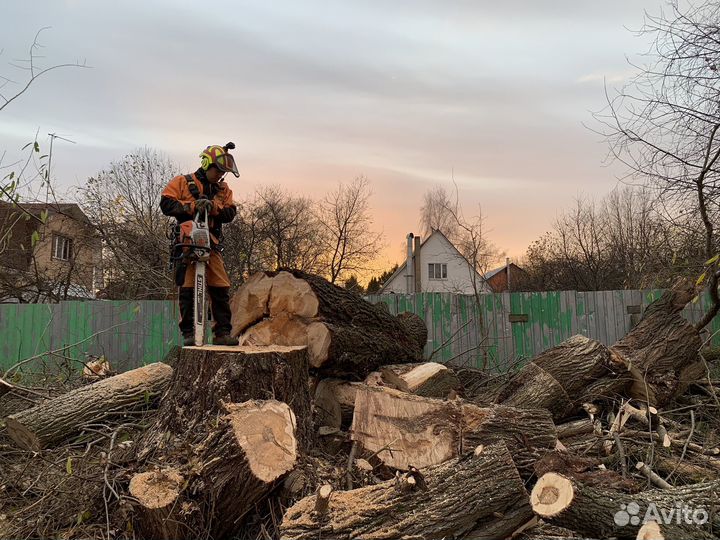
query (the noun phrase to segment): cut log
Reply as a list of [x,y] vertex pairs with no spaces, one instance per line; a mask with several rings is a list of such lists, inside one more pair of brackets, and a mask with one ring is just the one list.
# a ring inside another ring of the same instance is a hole
[[[260,345],[283,343],[309,346],[311,366],[322,370],[325,375],[351,375],[360,379],[381,365],[399,362],[416,362],[422,359],[428,332],[421,318],[411,314],[396,317],[366,301],[352,292],[334,285],[320,277],[295,270],[274,273],[263,273],[264,278],[253,278],[237,292],[233,310],[240,309],[250,301],[250,291],[265,279],[270,281],[266,314],[270,317],[260,322],[254,315],[235,314],[233,333],[237,335],[244,329],[244,342]],[[280,316],[285,320],[278,323],[272,322]],[[259,307],[254,313],[261,312]]]
[[573,409],[573,401],[559,382],[553,378],[550,374],[530,361],[516,376],[515,375],[502,391],[497,399],[497,403],[519,408],[540,408],[547,409],[556,420],[566,417]]
[[419,468],[437,464],[471,451],[479,445],[501,441],[507,444],[520,471],[526,477],[533,474],[532,464],[545,453],[554,449],[557,442],[555,428],[549,413],[541,409],[518,409],[502,406],[483,408],[457,400],[447,401],[421,397],[386,388],[365,386],[357,389],[352,429],[352,438],[390,467],[405,470],[412,466]]
[[[703,509],[710,518],[706,524],[681,524],[685,532],[680,537],[687,538],[720,526],[720,517],[717,513],[720,490],[720,481],[669,489],[644,491],[641,496],[586,486],[557,473],[548,473],[539,479],[531,493],[531,504],[536,514],[545,520],[589,536],[628,538],[635,538],[651,504],[650,510],[674,516],[678,505],[685,506],[693,511]],[[639,519],[630,520],[633,516]]]
[[309,284],[304,279],[298,278],[285,271],[280,271],[273,277],[269,308],[271,317],[275,317],[280,314],[291,314],[299,317],[310,318],[317,316],[319,304],[318,299]]
[[259,272],[249,277],[232,297],[230,305],[232,314],[231,325],[232,323],[232,336],[239,336],[247,327],[261,320],[269,314],[269,306],[270,292],[273,281],[272,277],[264,272]]
[[364,386],[362,383],[356,383],[338,379],[323,379],[318,384],[315,391],[313,403],[314,421],[316,427],[322,426],[340,429],[349,427],[352,421],[355,404],[355,396],[358,388]]
[[495,402],[522,408],[546,408],[551,412],[555,420],[559,420],[578,410],[584,402],[611,397],[620,392],[629,384],[630,380],[622,363],[618,364],[606,347],[599,342],[580,335],[576,335],[537,356],[505,385]]
[[410,312],[402,312],[397,315],[397,318],[406,329],[409,335],[414,337],[419,348],[422,350],[426,347],[427,343],[428,333],[427,326],[424,320],[417,314]]
[[[505,538],[514,531],[514,524],[521,518],[527,520],[530,516],[526,492],[508,451],[503,445],[491,445],[465,459],[455,459],[420,471],[421,479],[413,477],[415,487],[408,489],[392,480],[375,485],[352,490],[332,493],[326,514],[322,515],[315,514],[316,496],[306,497],[288,509],[280,526],[281,540],[304,540],[310,538],[321,538],[325,540],[361,540],[417,538],[437,539],[442,538],[457,538],[481,524],[487,529],[492,529],[492,538]],[[514,519],[506,519],[505,515],[513,515]]]
[[636,469],[642,473],[651,482],[656,486],[661,489],[671,489],[673,486],[663,479],[652,470],[648,465],[643,462],[636,462]]
[[384,366],[378,373],[385,386],[424,397],[447,398],[451,391],[459,389],[461,385],[453,370],[444,365],[432,362],[417,364],[405,364]]
[[630,493],[638,493],[643,489],[634,479],[625,479],[616,471],[600,467],[601,463],[599,459],[580,456],[564,452],[555,451],[545,455],[534,464],[534,469],[538,478],[550,472],[557,473],[591,487],[604,487]]
[[18,446],[28,450],[37,451],[49,447],[79,432],[84,424],[100,422],[111,414],[151,405],[167,387],[173,374],[173,368],[161,363],[154,363],[79,388],[7,417],[5,421],[9,435]]
[[303,347],[239,347],[206,346],[183,348],[166,395],[162,400],[156,425],[148,433],[148,440],[139,445],[141,458],[147,453],[154,451],[157,441],[151,439],[168,433],[182,440],[193,436],[196,430],[199,435],[206,425],[225,412],[222,403],[239,403],[255,399],[274,399],[287,403],[291,408],[297,420],[297,438],[302,448],[307,447],[312,437],[312,419],[307,371],[308,367],[307,350]]
[[148,538],[156,538],[164,540],[172,540],[182,538],[182,529],[181,524],[178,520],[181,510],[181,505],[177,504],[184,478],[174,469],[144,472],[134,475],[129,484],[129,494],[137,499],[141,516],[138,520],[141,532]]
[[[243,517],[272,490],[278,481],[297,465],[298,445],[295,436],[295,417],[288,405],[274,400],[252,400],[241,403],[223,404],[227,414],[219,419],[216,426],[209,426],[202,440],[194,441],[188,449],[188,461],[175,466],[178,476],[185,479],[182,489],[177,489],[180,483],[176,482],[162,492],[162,504],[155,503],[155,497],[141,503],[143,510],[140,519],[140,527],[150,538],[161,532],[163,538],[184,538],[207,533],[214,538],[224,538],[232,536],[241,530]],[[131,493],[133,484],[145,486],[148,473],[140,473],[131,480]]]
[[717,470],[687,461],[681,461],[676,458],[671,458],[659,455],[655,459],[655,467],[667,477],[671,475],[678,477],[690,482],[701,482],[716,479],[720,473]]
[[686,369],[698,363],[701,340],[698,332],[690,322],[683,318],[680,312],[695,294],[695,288],[690,281],[680,281],[646,309],[642,319],[627,335],[610,348],[620,358],[633,375],[633,384],[630,390],[630,396],[655,406],[663,406],[687,386],[687,378],[694,371]]

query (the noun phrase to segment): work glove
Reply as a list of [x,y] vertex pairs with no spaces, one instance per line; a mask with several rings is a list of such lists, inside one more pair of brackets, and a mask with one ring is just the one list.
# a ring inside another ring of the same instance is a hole
[[212,200],[206,199],[199,199],[195,201],[195,206],[196,212],[200,213],[207,210],[208,214],[213,210],[214,204]]

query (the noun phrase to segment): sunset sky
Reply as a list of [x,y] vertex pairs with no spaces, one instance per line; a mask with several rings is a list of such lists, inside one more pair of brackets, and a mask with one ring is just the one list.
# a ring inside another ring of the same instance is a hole
[[607,149],[601,137],[582,125],[595,126],[591,113],[604,106],[603,80],[616,87],[634,72],[626,59],[646,50],[649,44],[630,31],[641,27],[644,10],[657,14],[663,5],[659,0],[514,0],[288,1],[231,2],[62,0],[3,0],[0,6],[0,74],[20,82],[24,75],[8,63],[24,56],[38,28],[52,26],[42,34],[44,65],[80,60],[93,68],[53,71],[0,114],[0,152],[5,151],[4,164],[20,157],[20,149],[39,129],[42,144],[53,131],[77,143],[58,142],[53,157],[53,178],[66,194],[109,163],[143,145],[164,151],[188,172],[197,168],[197,155],[205,146],[234,140],[241,178],[230,182],[240,200],[264,184],[278,184],[298,194],[321,197],[337,183],[363,174],[371,180],[374,223],[386,234],[387,246],[376,263],[379,268],[400,260],[405,233],[419,230],[418,217],[423,192],[437,182],[451,187],[454,174],[467,215],[482,205],[492,241],[514,258],[522,257],[526,249],[579,194],[602,196],[616,185],[621,168],[602,166]]

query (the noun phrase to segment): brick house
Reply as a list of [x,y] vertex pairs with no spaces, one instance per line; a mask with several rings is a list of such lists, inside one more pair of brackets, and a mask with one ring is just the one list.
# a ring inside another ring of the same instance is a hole
[[64,300],[95,298],[95,293],[102,285],[101,257],[102,243],[93,226],[77,204],[71,203],[22,203],[22,210],[10,203],[0,201],[0,302],[50,302]]

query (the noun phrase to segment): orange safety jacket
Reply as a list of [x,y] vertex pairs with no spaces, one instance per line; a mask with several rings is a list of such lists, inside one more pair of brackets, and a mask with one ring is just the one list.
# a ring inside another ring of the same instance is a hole
[[[203,170],[200,169],[190,177],[190,181],[184,176],[177,176],[172,179],[162,192],[160,206],[164,215],[175,217],[179,224],[193,219],[195,212],[195,201],[203,195],[214,202],[213,207],[209,213],[208,226],[214,244],[218,244],[222,239],[222,224],[231,222],[236,217],[237,209],[233,201],[232,191],[224,181],[214,184],[207,181]],[[213,248],[207,269],[207,275],[208,285],[218,287],[229,287],[230,283],[220,253]],[[194,265],[189,265],[182,281],[181,287],[192,287],[194,282]]]

